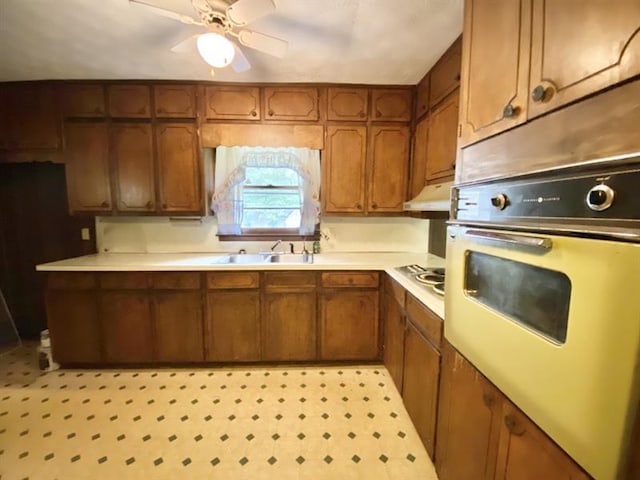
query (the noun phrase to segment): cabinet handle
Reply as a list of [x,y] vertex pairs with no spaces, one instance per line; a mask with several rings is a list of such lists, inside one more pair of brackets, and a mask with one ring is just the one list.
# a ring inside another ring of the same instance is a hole
[[250,114],[252,117],[256,117],[257,116],[257,112],[254,110],[253,109],[250,113]]
[[274,115],[274,111],[273,110],[269,110],[268,113],[269,116],[273,116]]
[[378,118],[382,116],[382,113],[378,110],[376,110],[376,117]]
[[162,206],[163,209],[167,209],[168,205],[165,203],[163,203]]
[[549,89],[545,89],[545,87],[541,85],[537,85],[533,90],[531,94],[531,98],[532,98],[534,102],[542,102],[549,99]]
[[460,81],[461,77],[461,74],[459,73],[455,76],[455,80],[458,81]]
[[161,108],[157,108],[157,113],[163,113],[165,112],[164,108],[160,107]]
[[357,205],[356,203],[356,207],[358,210],[362,210],[362,205],[358,203]]
[[504,417],[504,423],[508,431],[512,434],[518,436],[522,436],[526,431],[519,425],[517,421],[513,416],[509,414]]
[[145,113],[146,109],[145,107],[142,107],[138,109],[136,113],[141,114]]
[[366,117],[365,116],[365,112],[361,111],[359,113],[359,117],[362,118]]
[[520,109],[518,106],[514,106],[510,103],[504,107],[503,112],[503,118],[511,118],[516,116],[520,113]]
[[493,395],[489,393],[485,392],[482,395],[482,399],[484,403],[488,408],[492,407],[495,402],[495,399]]
[[149,209],[151,209],[153,207],[153,203],[152,201],[148,201],[146,204],[146,208]]
[[101,207],[106,208],[108,208],[110,206],[109,202],[105,201],[103,201],[101,205]]
[[93,113],[100,114],[104,113],[103,112],[101,108],[100,107],[96,107],[95,109],[94,107]]
[[371,205],[371,206],[373,209],[377,209],[378,207],[376,203],[374,201]]

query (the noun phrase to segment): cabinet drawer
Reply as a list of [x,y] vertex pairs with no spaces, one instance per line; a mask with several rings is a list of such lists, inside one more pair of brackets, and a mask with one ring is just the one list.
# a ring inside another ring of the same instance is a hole
[[109,108],[109,112],[112,117],[135,118],[149,118],[151,114],[150,89],[148,86],[140,85],[113,85],[108,87]]
[[440,348],[442,339],[443,322],[441,318],[430,310],[411,294],[407,294],[406,301],[406,312],[409,319],[437,348]]
[[376,288],[379,284],[379,276],[378,272],[322,272],[322,286],[327,287],[369,287]]
[[400,284],[388,275],[385,275],[384,280],[384,289],[385,293],[392,296],[396,301],[400,305],[404,308],[405,305],[406,291]]
[[152,279],[153,287],[156,289],[181,290],[186,289],[199,289],[201,285],[200,274],[195,272],[170,272],[164,273],[153,274]]
[[154,88],[154,108],[156,117],[171,118],[192,118],[196,116],[196,97],[194,85],[156,85]]
[[297,288],[312,288],[316,286],[316,277],[315,272],[286,271],[284,272],[266,272],[264,275],[264,283],[267,288],[280,288],[284,287],[288,289]]
[[56,272],[54,273],[50,273],[47,278],[47,288],[52,289],[91,289],[96,287],[96,276],[92,273],[79,273],[81,272],[67,273]]
[[100,285],[102,289],[110,289],[114,290],[127,289],[131,289],[135,290],[148,288],[149,284],[149,277],[148,273],[140,272],[119,272],[115,273],[104,273],[100,274],[99,279]]
[[234,289],[257,288],[259,287],[259,272],[216,272],[216,273],[207,273],[207,287],[210,289]]

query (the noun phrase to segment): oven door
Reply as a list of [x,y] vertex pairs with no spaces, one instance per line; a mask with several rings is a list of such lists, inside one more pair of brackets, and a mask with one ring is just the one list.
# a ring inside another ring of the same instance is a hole
[[451,225],[448,230],[445,312],[445,336],[450,342],[595,478],[612,480],[620,476],[626,458],[632,424],[640,401],[638,364],[640,356],[640,245],[612,241],[506,231]]

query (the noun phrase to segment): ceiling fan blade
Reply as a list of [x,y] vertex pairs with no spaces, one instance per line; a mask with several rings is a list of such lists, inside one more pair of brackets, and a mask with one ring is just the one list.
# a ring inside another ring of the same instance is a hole
[[181,14],[173,11],[158,7],[140,0],[129,0],[130,5],[132,5],[155,14],[161,16],[168,18],[190,25],[203,25],[202,23],[186,15]]
[[232,69],[237,73],[240,73],[249,70],[251,66],[248,60],[242,51],[236,43],[233,43],[235,53],[234,58],[231,64]]
[[197,39],[200,34],[193,34],[188,37],[180,41],[173,46],[170,50],[175,53],[186,53],[196,51],[197,45]]
[[241,44],[270,55],[281,58],[286,54],[288,47],[288,42],[284,40],[261,33],[248,30],[241,30],[238,35]]
[[273,0],[239,0],[227,8],[226,11],[227,18],[236,26],[244,26],[259,18],[275,11],[276,7]]

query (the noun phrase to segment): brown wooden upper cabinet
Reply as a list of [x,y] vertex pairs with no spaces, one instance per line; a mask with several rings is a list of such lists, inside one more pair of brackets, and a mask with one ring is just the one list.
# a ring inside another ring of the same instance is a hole
[[490,4],[477,0],[465,0],[465,12],[462,80],[461,138],[460,145],[464,146],[500,132],[526,121],[640,74],[640,3],[636,0],[620,0],[613,5],[597,0],[585,0],[578,6],[570,2],[550,2],[543,0],[497,1]]
[[427,113],[428,113],[430,105],[429,103],[430,83],[430,76],[428,73],[419,83],[416,88],[415,118],[418,119]]
[[398,121],[407,122],[411,120],[412,106],[412,99],[411,90],[407,89],[373,89],[371,92],[371,121]]
[[300,121],[317,121],[319,116],[318,89],[309,87],[264,87],[265,120],[281,121],[285,120]]
[[460,36],[449,48],[438,61],[434,66],[430,72],[429,101],[430,108],[432,108],[439,104],[446,96],[459,86],[460,82],[461,56],[462,43]]
[[113,123],[111,127],[111,139],[110,154],[113,166],[116,203],[116,209],[120,212],[155,212],[155,180],[152,129],[150,123]]
[[108,127],[106,123],[85,123],[67,122],[65,126],[66,148],[66,178],[69,209],[71,213],[92,212],[108,213],[112,211],[109,159],[109,142]]
[[192,118],[196,116],[196,89],[195,85],[180,85],[169,84],[165,85],[156,85],[153,87],[154,97],[154,112],[156,117],[167,118]]
[[200,214],[203,210],[203,204],[199,154],[198,147],[197,126],[193,123],[161,123],[156,125],[156,139],[157,163],[160,209],[162,213],[179,214]]
[[441,181],[454,177],[457,147],[457,136],[459,101],[459,90],[457,89],[452,92],[433,110],[429,120],[429,128],[427,144],[426,178],[427,182]]
[[65,117],[92,118],[106,116],[105,89],[102,84],[83,83],[63,85],[62,90],[62,112]]
[[410,187],[409,199],[415,197],[423,188],[427,182],[426,178],[427,152],[429,133],[429,116],[426,116],[419,120],[415,127],[413,142],[413,159],[411,164]]
[[368,114],[368,90],[363,88],[338,88],[330,87],[327,91],[328,102],[327,119],[331,121],[366,121]]
[[408,126],[377,126],[373,125],[370,131],[368,152],[369,160],[368,200],[367,209],[368,213],[398,212],[402,211],[406,193],[410,139],[410,131]]
[[326,129],[326,141],[323,161],[321,161],[323,181],[322,203],[324,213],[363,213],[365,208],[366,160],[367,127],[351,124],[349,125],[329,125]]
[[150,87],[146,85],[136,85],[122,84],[120,85],[108,85],[108,92],[109,113],[111,117],[129,118],[151,118],[151,107]]
[[59,150],[62,145],[61,124],[58,111],[57,93],[55,85],[49,84],[26,82],[0,84],[0,149],[7,150]]
[[232,86],[207,86],[205,90],[206,103],[205,108],[205,114],[207,119],[220,120],[227,120],[231,119],[240,120],[261,120],[260,88],[256,87]]

